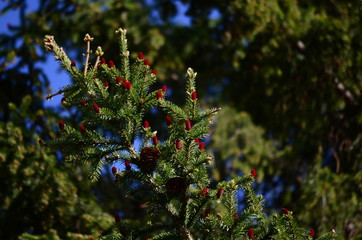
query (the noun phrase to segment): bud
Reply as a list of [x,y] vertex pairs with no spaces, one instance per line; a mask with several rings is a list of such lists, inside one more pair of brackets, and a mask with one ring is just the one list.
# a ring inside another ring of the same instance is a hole
[[210,214],[210,210],[209,209],[205,209],[204,214],[204,218],[207,218]]
[[251,170],[251,174],[255,179],[256,177],[256,170],[254,169]]
[[166,125],[169,126],[172,124],[172,121],[170,117],[168,116],[167,115],[165,119],[166,121]]
[[199,144],[199,148],[200,150],[204,150],[205,149],[204,142],[200,142]]
[[100,110],[98,106],[97,103],[93,103],[93,108],[97,114],[98,112],[99,114]]
[[285,208],[281,208],[282,211],[286,214],[290,213],[289,212],[289,210]]
[[157,71],[156,73],[156,70],[152,69],[154,70],[151,70],[151,73],[154,75],[156,75]]
[[63,103],[66,102],[66,98],[64,96],[61,100],[61,104],[65,104]]
[[130,90],[131,88],[131,82],[130,82],[125,79],[124,80],[122,84],[122,88],[126,90]]
[[148,121],[144,121],[143,123],[143,127],[146,129],[150,128],[149,127],[149,122]]
[[196,100],[197,98],[197,93],[196,92],[192,92],[191,96],[192,100]]
[[125,160],[125,167],[126,171],[127,171],[131,170],[131,166],[129,161],[127,160]]
[[181,149],[181,142],[178,138],[176,141],[176,148],[177,150]]
[[202,196],[207,196],[208,192],[208,190],[205,186],[202,190]]
[[158,100],[162,99],[163,95],[161,92],[156,92],[156,99]]
[[221,216],[218,212],[216,215],[217,218],[221,219]]
[[75,61],[72,60],[71,63],[71,67],[75,67],[76,65]]
[[142,60],[143,58],[144,60],[144,56],[142,52],[139,52],[138,55],[138,59]]
[[153,136],[152,139],[154,145],[157,145],[158,144],[158,140],[157,136]]
[[186,120],[185,122],[186,126],[185,128],[188,132],[191,128],[191,124],[190,120]]
[[97,56],[101,56],[105,53],[102,51],[102,49],[99,45],[96,50],[96,54]]
[[113,166],[112,169],[112,173],[114,176],[117,172],[117,168]]
[[116,79],[116,83],[119,84],[122,80],[120,76],[117,76]]
[[113,61],[111,60],[109,60],[108,65],[109,68],[111,68],[115,66]]
[[82,100],[81,103],[82,106],[85,106],[87,104],[87,100]]
[[81,133],[84,135],[86,132],[86,128],[82,125],[81,124],[80,129]]
[[254,233],[253,229],[250,228],[248,231],[248,233],[249,239],[253,239],[254,237]]
[[58,123],[58,126],[60,130],[64,130],[65,125],[63,121],[60,120]]
[[144,63],[146,66],[150,66],[150,63],[148,59],[146,59],[145,58]]
[[166,93],[167,89],[167,86],[165,84],[162,88],[162,92]]
[[223,193],[224,189],[225,188],[221,187],[218,189],[217,196],[216,194],[217,198],[221,198],[221,197]]
[[120,218],[118,214],[116,212],[114,215],[116,225],[117,224],[120,222]]
[[313,238],[314,238],[315,234],[315,230],[314,229],[310,229],[310,237]]

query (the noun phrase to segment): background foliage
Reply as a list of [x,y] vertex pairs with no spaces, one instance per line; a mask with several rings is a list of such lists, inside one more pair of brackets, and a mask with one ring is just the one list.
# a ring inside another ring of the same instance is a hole
[[[158,78],[170,87],[172,101],[181,100],[184,70],[191,65],[198,73],[198,92],[205,106],[217,106],[223,108],[208,144],[209,149],[214,152],[217,161],[213,170],[215,183],[254,168],[258,169],[258,191],[266,196],[269,209],[285,207],[294,211],[299,220],[321,232],[334,228],[347,239],[357,239],[362,236],[361,201],[361,99],[359,89],[362,81],[361,26],[361,2],[357,0],[349,1],[324,1],[302,2],[294,0],[284,1],[235,0],[231,1],[162,0],[146,1],[71,1],[42,0],[35,11],[27,12],[29,1],[19,0],[5,3],[2,12],[14,9],[19,13],[20,25],[9,23],[7,33],[1,33],[0,47],[1,119],[1,160],[2,182],[18,183],[12,187],[1,188],[1,195],[8,199],[27,184],[23,175],[17,174],[19,161],[22,169],[36,170],[35,159],[47,164],[46,170],[33,171],[42,180],[44,174],[49,174],[49,180],[58,171],[65,175],[59,178],[71,186],[76,186],[81,194],[89,195],[89,186],[87,180],[77,180],[82,174],[64,165],[49,153],[41,153],[36,144],[38,135],[44,138],[53,136],[59,112],[44,110],[43,103],[49,80],[55,76],[45,76],[43,63],[46,59],[41,45],[43,36],[47,34],[55,35],[58,42],[67,50],[84,49],[84,45],[78,46],[87,32],[96,37],[93,46],[101,45],[107,54],[118,47],[112,37],[115,29],[121,27],[129,29],[129,49],[143,51],[157,71]],[[114,193],[106,176],[99,184],[103,186],[95,189],[104,213],[120,210],[126,214],[139,211],[127,211],[129,204],[139,209],[137,202],[120,203],[122,192]],[[50,212],[38,212],[39,221],[26,222],[23,228],[11,229],[13,238],[25,231],[36,229],[34,222],[40,223],[53,214],[59,202],[50,200]],[[50,228],[54,228],[64,237],[67,231],[76,231],[87,234],[89,230],[73,230],[73,221],[63,221],[70,225],[62,227],[58,225],[33,232],[39,234],[48,233]],[[1,202],[0,222],[8,221],[7,211],[9,203]],[[55,197],[40,186],[36,192],[40,199]],[[31,103],[24,110],[13,110],[8,106],[11,101],[17,109],[25,102]],[[74,216],[80,217],[82,212],[70,211],[65,213],[64,220]],[[181,10],[186,11],[183,19],[187,24],[179,24],[176,17]],[[29,201],[21,195],[13,205],[18,207]],[[32,157],[20,157],[16,155],[27,151]],[[150,115],[152,124],[157,125],[160,120]],[[70,113],[70,119],[77,121],[77,113]],[[84,56],[73,55],[80,62]],[[33,210],[42,208],[39,201]],[[33,188],[36,177],[31,176]],[[105,55],[107,60],[114,56]],[[164,127],[160,122],[158,128]]]

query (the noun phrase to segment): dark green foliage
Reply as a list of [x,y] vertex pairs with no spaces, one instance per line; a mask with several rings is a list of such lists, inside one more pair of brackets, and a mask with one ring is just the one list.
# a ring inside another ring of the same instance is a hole
[[[75,178],[72,172],[68,173],[69,169],[56,161],[56,157],[47,151],[42,150],[39,143],[40,136],[22,125],[23,119],[30,119],[34,116],[29,107],[32,103],[29,97],[26,97],[18,108],[15,104],[9,103],[11,122],[0,122],[0,181],[1,185],[0,198],[1,213],[0,218],[0,239],[17,239],[23,232],[31,232],[33,236],[25,234],[19,239],[51,239],[73,239],[87,239],[91,236],[99,235],[104,231],[110,228],[112,218],[101,210],[97,204],[93,195],[89,194],[90,187],[81,174]],[[34,115],[39,116],[45,113],[39,109]],[[81,170],[77,168],[71,170]],[[35,235],[43,235],[42,237]]]

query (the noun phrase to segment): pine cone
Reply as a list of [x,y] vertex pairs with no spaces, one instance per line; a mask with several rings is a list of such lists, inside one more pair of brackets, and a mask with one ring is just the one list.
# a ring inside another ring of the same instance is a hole
[[168,179],[168,181],[166,183],[166,188],[167,192],[174,194],[181,194],[185,192],[186,190],[186,182],[184,178],[180,177],[175,177]]
[[146,172],[150,172],[154,171],[158,158],[159,160],[160,154],[160,153],[158,149],[153,147],[146,147],[141,150],[139,165],[140,169]]

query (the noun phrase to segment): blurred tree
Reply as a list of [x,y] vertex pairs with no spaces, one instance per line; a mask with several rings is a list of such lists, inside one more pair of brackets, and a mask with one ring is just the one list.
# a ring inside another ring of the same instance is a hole
[[[65,48],[74,49],[79,47],[70,43],[74,40],[83,39],[86,30],[98,32],[103,40],[113,33],[113,27],[133,22],[130,27],[135,33],[131,44],[141,44],[148,45],[157,50],[164,40],[155,28],[149,28],[147,11],[141,2],[100,1],[96,2],[82,1],[39,1],[35,4],[31,1],[20,0],[6,2],[0,13],[15,10],[19,15],[20,24],[8,23],[8,33],[1,33],[0,42],[0,86],[1,151],[1,207],[0,216],[1,234],[0,238],[15,239],[25,230],[33,234],[43,234],[41,238],[52,238],[73,239],[99,235],[110,227],[109,215],[104,212],[113,212],[121,208],[126,212],[136,211],[139,207],[137,202],[119,201],[122,197],[119,191],[106,191],[110,188],[115,189],[113,185],[109,183],[111,178],[106,176],[99,186],[92,190],[86,178],[85,169],[66,166],[53,155],[48,153],[42,153],[37,145],[38,136],[44,139],[55,136],[54,127],[59,119],[59,113],[44,108],[45,92],[51,93],[48,80],[57,76],[46,76],[43,65],[46,59],[42,45],[43,36],[52,31],[64,44]],[[118,48],[115,42],[103,41],[105,49]],[[78,121],[77,113],[67,112],[70,116],[66,121]],[[38,6],[34,13],[28,10],[30,3]],[[96,199],[100,202],[103,210],[96,206]],[[74,59],[80,60],[83,56],[73,55]],[[27,233],[23,238],[30,239]],[[19,111],[16,106],[21,106]]]
[[[211,101],[219,101],[235,109],[231,115],[229,110],[221,113],[216,128],[222,128],[227,130],[215,130],[212,145],[220,156],[219,176],[223,179],[231,173],[241,172],[243,164],[237,163],[242,161],[251,167],[261,167],[264,171],[264,183],[271,183],[277,175],[283,184],[283,192],[281,196],[274,199],[274,207],[286,206],[304,213],[304,220],[310,222],[313,218],[313,223],[319,230],[335,228],[340,232],[345,232],[345,238],[361,238],[360,220],[355,214],[361,211],[362,187],[358,182],[361,171],[361,148],[357,148],[361,129],[361,103],[359,90],[362,79],[362,44],[361,40],[362,6],[360,0],[344,2],[330,0],[321,2],[240,0],[226,1],[206,1],[182,0],[192,24],[185,26],[179,26],[164,33],[167,39],[174,42],[163,47],[177,46],[178,55],[186,66],[193,66],[199,73],[200,84]],[[255,138],[242,137],[245,132],[258,136],[252,129],[242,124],[245,119],[244,111],[250,114],[254,122],[264,128],[264,141],[270,138],[277,149],[283,150],[282,154],[272,155],[268,154],[268,147],[258,154],[259,160],[255,160],[255,152],[247,152],[255,142]],[[166,11],[170,3],[176,6],[181,2],[173,1],[156,0],[154,5],[159,8],[163,20],[171,25],[175,15],[174,11]],[[348,204],[352,211],[337,211],[340,202]],[[238,169],[228,173],[225,159],[232,159],[232,166]],[[340,191],[347,186],[354,186],[352,191]],[[275,188],[275,184],[267,184],[269,192]],[[241,137],[248,141],[235,143]],[[307,200],[316,204],[306,204]],[[321,174],[312,174],[312,170]],[[327,188],[330,193],[326,195]]]
[[[54,155],[42,150],[37,142],[41,133],[37,133],[31,126],[38,119],[44,118],[48,113],[41,109],[31,113],[32,100],[30,96],[25,96],[20,106],[9,103],[10,122],[0,121],[0,204],[1,208],[0,215],[0,239],[15,239],[25,231],[35,235],[54,232],[63,239],[76,239],[72,237],[77,235],[83,239],[87,239],[91,236],[97,236],[111,227],[112,217],[108,214],[103,212],[97,204],[95,197],[90,191],[90,186],[79,168],[73,169],[66,168],[61,162],[57,162]],[[66,173],[76,170],[77,175]]]

